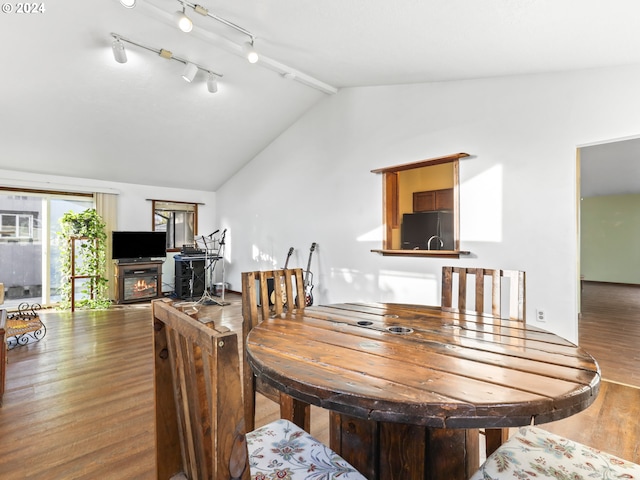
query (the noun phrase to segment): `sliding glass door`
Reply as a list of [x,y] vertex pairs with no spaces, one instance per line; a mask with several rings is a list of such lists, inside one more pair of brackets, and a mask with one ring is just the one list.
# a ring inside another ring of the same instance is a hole
[[16,307],[23,302],[48,305],[59,301],[58,289],[61,281],[59,273],[60,257],[57,236],[59,228],[59,220],[65,212],[72,211],[78,212],[95,206],[92,196],[83,196],[49,193],[10,191],[2,190],[0,194],[0,283],[4,284],[5,298],[4,308]]

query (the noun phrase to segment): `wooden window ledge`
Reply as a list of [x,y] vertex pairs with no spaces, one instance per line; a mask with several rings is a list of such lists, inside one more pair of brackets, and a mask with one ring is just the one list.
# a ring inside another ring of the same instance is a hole
[[430,257],[458,258],[462,255],[469,255],[470,251],[444,250],[415,250],[401,249],[397,250],[385,249],[372,249],[371,252],[380,254],[386,256]]

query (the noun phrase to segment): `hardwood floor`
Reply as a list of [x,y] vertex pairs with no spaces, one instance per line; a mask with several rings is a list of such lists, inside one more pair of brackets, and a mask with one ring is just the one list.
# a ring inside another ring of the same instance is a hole
[[579,344],[595,357],[600,364],[605,379],[640,387],[640,286],[588,282],[584,282],[582,293],[582,314],[579,325]]
[[[129,306],[102,312],[44,312],[41,317],[47,326],[47,334],[39,343],[11,350],[8,355],[6,391],[0,413],[0,476],[1,480],[24,479],[154,479],[154,447],[152,357],[149,306]],[[640,317],[634,314],[638,288],[622,294],[598,284],[586,284],[580,343],[599,360],[605,379],[640,386],[640,367],[637,361],[640,342]],[[544,425],[548,429],[640,464],[640,388],[603,381],[600,397],[589,409],[562,421]],[[229,294],[230,306],[208,308],[206,315],[237,332],[241,324],[240,297]],[[312,413],[312,434],[328,443],[327,413],[315,408]],[[265,399],[260,400],[256,423],[262,424],[278,417],[277,406]],[[620,302],[632,302],[632,307],[620,306]]]
[[549,430],[620,456],[636,463],[640,463],[640,411],[640,286],[636,286],[591,282],[584,282],[582,293],[582,313],[579,325],[579,344],[598,360],[604,381],[598,398],[588,409],[567,419],[543,425]]
[[[150,307],[146,306],[115,307],[108,311],[42,312],[41,317],[47,328],[46,336],[38,343],[16,348],[8,352],[7,383],[0,414],[0,479],[154,479],[155,458],[153,396],[153,369]],[[238,332],[242,321],[239,295],[228,295],[231,305],[207,307],[206,316]],[[258,426],[278,418],[278,406],[261,396],[258,400],[256,420]],[[328,443],[328,413],[313,408],[311,432]]]
[[150,332],[150,308],[138,309],[115,309],[108,312],[44,313],[40,316],[47,327],[47,335],[37,344],[13,349],[8,353],[7,386],[0,413],[0,477],[8,479],[152,478],[154,465],[152,371],[152,348]]
[[638,420],[640,413],[640,389],[612,382],[602,381],[601,389],[597,399],[589,408],[569,418],[540,426],[545,429],[582,443],[618,456],[630,461],[640,464],[640,424]]

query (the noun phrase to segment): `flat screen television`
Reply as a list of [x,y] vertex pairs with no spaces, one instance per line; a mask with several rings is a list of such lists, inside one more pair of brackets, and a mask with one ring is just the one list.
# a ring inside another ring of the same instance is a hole
[[122,261],[139,262],[151,259],[151,258],[166,257],[166,232],[134,231],[114,231],[112,234],[112,259]]

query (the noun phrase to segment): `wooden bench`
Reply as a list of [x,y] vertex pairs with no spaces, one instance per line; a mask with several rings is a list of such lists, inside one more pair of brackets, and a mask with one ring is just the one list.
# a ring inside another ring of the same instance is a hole
[[521,427],[487,459],[470,480],[503,479],[511,478],[540,480],[564,478],[569,479],[589,479],[640,478],[640,465],[635,464],[536,427]]

